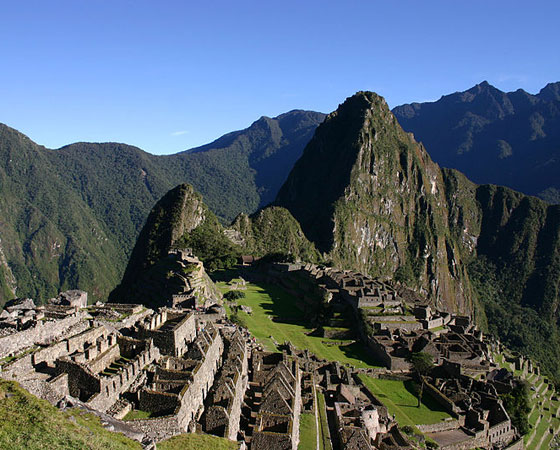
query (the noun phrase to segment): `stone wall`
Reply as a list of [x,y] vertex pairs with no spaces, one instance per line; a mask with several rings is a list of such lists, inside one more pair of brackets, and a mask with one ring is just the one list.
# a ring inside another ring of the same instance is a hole
[[104,352],[98,355],[92,360],[88,362],[88,366],[93,373],[99,373],[120,357],[120,351],[119,346],[115,344]]
[[178,412],[179,423],[185,430],[195,418],[197,413],[203,404],[207,394],[213,384],[215,375],[218,369],[221,359],[224,344],[221,336],[214,328],[210,334],[211,342],[206,351],[204,359],[200,365],[196,368],[192,375],[193,379],[192,383],[185,388],[180,394],[181,402],[181,406]]
[[507,420],[489,428],[488,433],[488,439],[489,443],[496,444],[505,444],[509,442],[513,439],[514,435],[514,430],[511,425],[511,420]]
[[11,334],[0,338],[0,358],[4,358],[12,354],[16,354],[27,348],[37,344],[43,345],[47,345],[56,340],[64,336],[69,330],[72,327],[84,319],[85,313],[79,312],[72,316],[63,319],[55,320],[37,321],[35,326],[23,331]]
[[458,412],[459,412],[457,406],[446,396],[435,387],[431,384],[427,382],[424,383],[426,392],[428,392],[430,396],[440,404],[446,411],[452,415],[457,416]]
[[[144,338],[153,338],[155,344],[160,350],[162,354],[173,356],[182,356],[188,348],[188,344],[192,342],[196,335],[196,321],[194,313],[176,313],[163,309],[161,312],[144,321],[141,330],[141,336]],[[171,322],[176,320],[183,316],[181,320],[176,323]]]
[[145,433],[157,442],[185,432],[185,431],[179,424],[177,415],[170,415],[161,417],[145,419],[136,419],[126,422]]
[[425,425],[415,425],[421,432],[426,433],[435,432],[439,432],[457,429],[464,425],[464,417],[462,417],[462,420],[449,420],[433,424]]
[[167,412],[167,415],[175,414],[176,410],[179,405],[179,395],[170,393],[154,391],[152,390],[144,389],[140,391],[139,404],[139,409],[143,411],[148,411],[155,414]]

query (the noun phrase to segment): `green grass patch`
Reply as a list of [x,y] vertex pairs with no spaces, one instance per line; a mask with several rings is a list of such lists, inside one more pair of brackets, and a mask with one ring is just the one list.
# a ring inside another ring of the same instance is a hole
[[78,409],[73,409],[61,412],[46,401],[36,398],[20,387],[17,383],[0,380],[0,448],[5,449],[52,450],[75,449],[91,449],[96,450],[117,449],[142,449],[140,443],[130,439],[119,433],[110,432],[103,427],[98,417]]
[[320,437],[319,442],[320,446],[320,450],[332,450],[332,446],[331,442],[329,438],[329,433],[328,422],[326,412],[326,405],[323,393],[317,391],[317,409],[319,416],[319,429]]
[[230,440],[209,435],[201,434],[188,433],[186,434],[182,434],[160,442],[157,445],[158,450],[235,450],[239,448],[239,445],[235,442]]
[[298,450],[307,450],[316,449],[317,439],[316,420],[314,414],[306,413],[301,413],[300,418],[299,440]]
[[[332,361],[337,361],[357,367],[381,367],[366,351],[362,344],[351,340],[331,339],[315,336],[307,336],[313,330],[304,318],[304,313],[299,307],[298,300],[277,286],[263,283],[255,284],[247,282],[245,291],[246,297],[237,301],[238,305],[250,306],[252,310],[252,315],[240,311],[235,315],[238,322],[250,330],[253,335],[270,351],[279,350],[275,344],[290,342],[298,349],[308,349],[319,357]],[[225,280],[217,283],[219,288],[222,292],[226,292],[230,289]],[[230,318],[232,310],[229,306],[225,306]]]
[[387,407],[390,414],[394,414],[399,425],[403,426],[407,425],[412,426],[424,424],[433,424],[438,423],[451,417],[435,400],[424,391],[421,407],[417,407],[417,396],[413,393],[414,389],[411,381],[389,380],[373,378],[360,373],[359,377],[367,388]]
[[545,433],[549,433],[548,432],[550,425],[550,416],[545,413],[538,425],[536,429],[532,435],[532,439],[530,441],[529,445],[525,446],[528,450],[532,449],[536,449],[540,448],[539,443]]
[[124,420],[145,419],[152,417],[152,413],[147,411],[133,409],[129,412],[126,415],[123,419]]

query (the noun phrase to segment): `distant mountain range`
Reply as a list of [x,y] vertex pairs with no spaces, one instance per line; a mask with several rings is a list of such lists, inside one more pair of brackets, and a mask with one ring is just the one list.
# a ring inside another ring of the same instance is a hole
[[488,183],[506,186],[527,194],[536,196],[553,203],[560,203],[560,82],[550,83],[537,94],[532,95],[520,89],[514,92],[505,93],[484,82],[466,91],[447,95],[435,102],[405,104],[394,108],[393,112],[404,130],[412,132],[417,140],[423,143],[433,159],[441,166],[459,170],[476,183]]
[[[325,115],[310,111],[292,111],[274,118],[262,117],[246,129],[230,133],[205,146],[168,156],[154,156],[135,147],[117,143],[75,143],[54,151],[36,144],[14,129],[0,124],[0,304],[15,295],[43,299],[64,288],[77,287],[88,290],[94,299],[103,299],[120,279],[133,246],[151,207],[172,187],[187,182],[203,195],[204,201],[225,225],[242,212],[250,214],[274,200],[279,189]],[[433,160],[443,166],[457,168],[477,182],[502,184],[553,202],[560,200],[558,171],[560,154],[559,83],[550,84],[535,96],[522,91],[504,93],[483,82],[468,91],[443,97],[438,102],[404,105],[393,110],[403,128],[424,143]]]
[[307,111],[292,111],[274,118],[262,117],[246,129],[228,134],[208,145],[170,156],[155,156],[128,145],[116,143],[75,143],[54,151],[38,145],[16,130],[0,123],[0,305],[13,296],[30,296],[39,300],[53,296],[61,289],[75,286],[87,290],[94,299],[104,299],[123,274],[128,257],[150,209],[163,194],[173,187],[187,181],[203,194],[205,201],[220,219],[228,223],[241,212],[251,212],[271,201],[318,125],[325,118],[324,114]]

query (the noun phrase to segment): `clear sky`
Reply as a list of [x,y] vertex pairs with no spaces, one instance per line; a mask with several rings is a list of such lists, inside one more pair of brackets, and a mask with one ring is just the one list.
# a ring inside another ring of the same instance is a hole
[[546,83],[560,80],[560,1],[481,0],[367,0],[195,1],[137,0],[2,0],[0,4],[0,121],[20,130],[38,143],[54,149],[75,141],[117,141],[135,145],[152,153],[173,153],[209,142],[227,132],[247,127],[262,115],[275,116],[295,108],[329,112],[357,90],[373,90],[384,96],[391,107],[407,102],[435,100],[444,94],[464,90],[484,80],[505,91],[522,88],[536,94]]

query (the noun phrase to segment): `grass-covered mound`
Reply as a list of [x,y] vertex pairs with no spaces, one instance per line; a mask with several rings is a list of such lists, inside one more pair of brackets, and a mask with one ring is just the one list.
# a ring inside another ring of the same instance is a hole
[[190,434],[182,434],[161,442],[157,444],[158,450],[235,450],[240,447],[237,443],[224,438],[221,438],[209,435],[189,433]]
[[36,398],[23,389],[15,382],[0,380],[0,449],[11,449],[41,450],[74,449],[141,449],[141,444],[118,433],[111,432],[103,428],[98,417],[78,409],[62,412],[43,400]]

